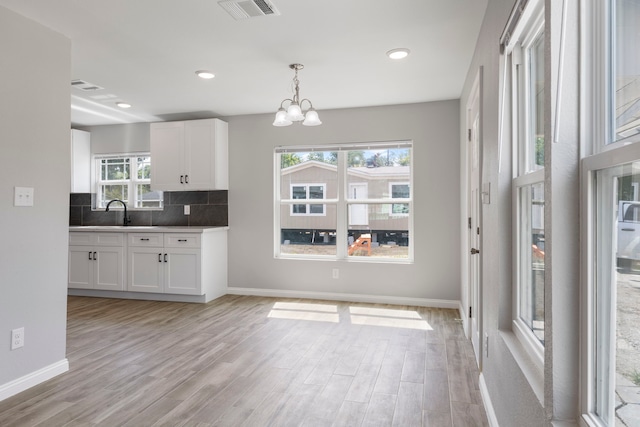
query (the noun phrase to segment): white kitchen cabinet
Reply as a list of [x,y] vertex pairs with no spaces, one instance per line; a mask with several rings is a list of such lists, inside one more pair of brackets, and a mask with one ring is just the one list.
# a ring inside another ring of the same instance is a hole
[[90,185],[91,177],[90,178],[91,163],[90,140],[90,132],[73,129],[71,131],[71,193],[91,193]]
[[151,189],[156,190],[170,191],[211,190],[219,190],[228,189],[228,124],[218,119],[204,119],[188,121],[151,123],[150,128],[150,136],[151,156],[153,164],[153,172],[151,178]]
[[225,294],[227,290],[227,227],[171,227],[153,226],[147,227],[80,226],[70,227],[69,266],[69,295],[206,303]]
[[120,291],[124,290],[124,238],[122,233],[70,233],[70,239],[68,264],[68,288],[90,289]]
[[127,290],[134,292],[150,292],[189,295],[203,295],[201,280],[201,259],[200,234],[148,233],[128,233],[128,279]]

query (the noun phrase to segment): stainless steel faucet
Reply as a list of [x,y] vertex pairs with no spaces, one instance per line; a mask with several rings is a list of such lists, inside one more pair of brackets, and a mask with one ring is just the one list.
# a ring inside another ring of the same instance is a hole
[[119,199],[114,199],[110,201],[109,201],[106,206],[105,212],[108,212],[109,210],[110,205],[114,202],[119,202],[123,205],[124,209],[124,212],[123,225],[126,226],[131,222],[127,214],[127,207],[124,201],[123,201]]

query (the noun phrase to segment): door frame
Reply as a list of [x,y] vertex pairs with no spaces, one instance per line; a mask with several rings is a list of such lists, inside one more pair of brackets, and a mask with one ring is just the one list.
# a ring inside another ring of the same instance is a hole
[[[488,195],[483,193],[482,174],[482,103],[483,95],[482,91],[483,67],[480,65],[468,98],[466,108],[465,138],[466,162],[466,210],[468,221],[464,228],[466,232],[464,257],[466,264],[466,287],[463,291],[466,295],[466,302],[465,313],[467,322],[465,322],[467,337],[471,340],[478,366],[481,371],[484,344],[483,335],[483,323],[482,308],[483,304],[482,269],[483,252],[482,247],[482,205]],[[472,256],[471,251],[474,245],[480,252]],[[474,198],[472,184],[475,178],[476,184],[476,193]],[[474,130],[474,123],[477,119],[477,125]],[[476,241],[472,243],[474,234]],[[476,275],[474,286],[474,274]]]

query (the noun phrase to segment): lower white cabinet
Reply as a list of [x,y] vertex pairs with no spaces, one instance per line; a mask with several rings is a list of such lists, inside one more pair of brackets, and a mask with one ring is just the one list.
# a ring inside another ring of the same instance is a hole
[[191,302],[208,302],[225,294],[227,290],[227,227],[195,227],[191,228],[161,227],[116,227],[91,227],[77,227],[83,230],[92,229],[92,231],[80,231],[71,227],[69,235],[69,278],[68,285],[71,295],[97,296]]
[[128,276],[127,290],[135,292],[149,292],[194,295],[202,295],[200,235],[196,234],[128,233]]
[[123,233],[98,233],[84,232],[82,233],[70,233],[69,260],[68,273],[69,277],[68,284],[69,288],[84,289],[113,290],[118,291],[124,290],[124,244]]

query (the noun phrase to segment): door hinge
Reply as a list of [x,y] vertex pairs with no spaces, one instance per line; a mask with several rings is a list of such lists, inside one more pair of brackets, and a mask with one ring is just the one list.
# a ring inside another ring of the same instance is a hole
[[481,228],[477,227],[477,235],[480,235],[480,229]]
[[470,305],[469,310],[469,318],[473,317],[472,316],[472,308]]
[[472,219],[470,216],[468,219],[468,228],[471,229],[472,229]]
[[472,131],[469,127],[468,132],[468,141],[471,141],[472,133]]

